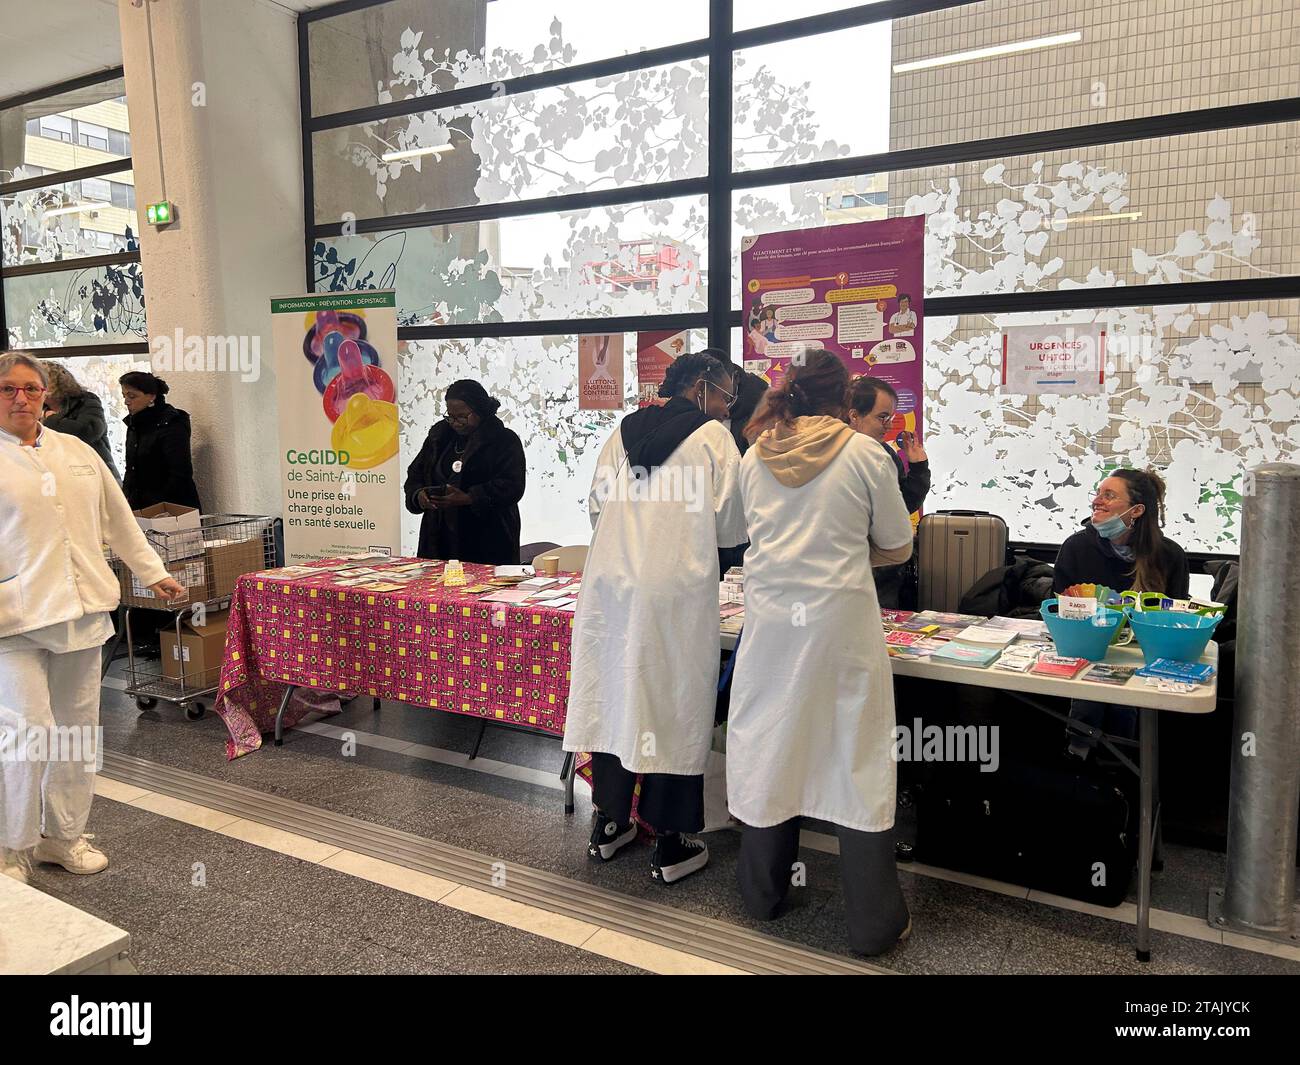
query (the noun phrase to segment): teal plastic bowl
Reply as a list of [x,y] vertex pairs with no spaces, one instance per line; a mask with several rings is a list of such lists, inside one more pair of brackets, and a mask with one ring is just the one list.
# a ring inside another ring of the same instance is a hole
[[1200,659],[1223,615],[1205,616],[1179,611],[1152,610],[1138,611],[1130,606],[1124,609],[1148,665],[1158,658],[1193,663]]
[[1104,660],[1111,641],[1125,620],[1125,615],[1117,609],[1102,606],[1098,614],[1088,619],[1063,619],[1057,612],[1058,600],[1054,598],[1043,601],[1040,607],[1040,615],[1051,633],[1058,654],[1069,657],[1083,658],[1094,662]]

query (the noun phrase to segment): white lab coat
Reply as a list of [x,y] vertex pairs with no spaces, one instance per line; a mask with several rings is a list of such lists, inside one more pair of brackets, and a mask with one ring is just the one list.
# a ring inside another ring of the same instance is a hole
[[771,827],[801,815],[866,832],[892,828],[895,812],[896,764],[892,757],[894,717],[893,686],[869,559],[869,541],[886,551],[910,544],[913,533],[892,462],[875,441],[856,434],[818,476],[798,488],[780,485],[752,447],[744,456],[740,482],[751,542],[745,560],[745,623],[732,687],[727,738],[728,807],[735,818],[752,827]]
[[594,529],[573,629],[571,682],[563,747],[567,750],[614,754],[628,771],[697,776],[705,771],[714,719],[719,660],[718,547],[735,547],[747,538],[738,487],[740,456],[732,436],[715,420],[696,430],[650,477],[644,489],[635,489],[618,429],[603,446],[589,503]]

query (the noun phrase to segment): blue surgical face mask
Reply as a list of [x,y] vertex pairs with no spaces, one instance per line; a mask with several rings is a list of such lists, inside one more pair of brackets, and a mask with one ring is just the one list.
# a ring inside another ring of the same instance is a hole
[[1113,516],[1101,522],[1092,522],[1093,527],[1101,537],[1111,540],[1122,535],[1128,530],[1128,526],[1123,522],[1122,518],[1137,506],[1134,505],[1119,515]]

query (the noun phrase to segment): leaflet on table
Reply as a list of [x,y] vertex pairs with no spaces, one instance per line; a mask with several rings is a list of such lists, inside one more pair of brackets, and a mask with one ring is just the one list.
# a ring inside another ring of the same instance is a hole
[[927,639],[926,634],[899,630],[886,632],[885,641],[887,646],[911,646],[923,642]]
[[945,644],[942,649],[934,652],[930,657],[935,661],[980,668],[986,667],[1001,655],[1000,649],[950,643]]
[[1159,677],[1199,684],[1207,682],[1215,675],[1216,668],[1209,664],[1181,662],[1163,658],[1159,658],[1136,671],[1137,675],[1144,677]]
[[1001,648],[1011,643],[1016,638],[1016,633],[1012,630],[981,625],[971,625],[961,630],[954,638],[965,643]]
[[720,605],[720,618],[727,618],[740,614],[744,613],[744,604],[729,603]]
[[913,617],[915,612],[910,610],[894,609],[880,609],[882,623],[888,626],[894,626],[906,622]]
[[494,589],[493,594],[481,596],[479,602],[495,602],[519,605],[527,602],[530,594],[528,590],[521,590],[517,588]]
[[262,571],[250,575],[260,578],[269,579],[289,579],[321,574],[321,570],[317,567],[301,566],[291,566],[281,568]]
[[892,657],[911,658],[924,658],[929,657],[948,646],[947,641],[923,638],[918,641],[907,645],[887,644],[887,651]]
[[1032,618],[1015,618],[997,616],[983,620],[982,624],[983,628],[1004,629],[1011,630],[1020,636],[1035,637],[1044,637],[1048,635],[1049,631],[1045,623],[1038,619]]
[[916,633],[928,636],[932,636],[940,632],[940,625],[924,622],[914,617],[893,627],[894,631],[898,631]]
[[524,588],[544,588],[558,583],[559,577],[542,577],[534,576],[520,582],[517,586]]
[[1027,672],[1031,670],[1037,660],[1037,655],[1023,655],[1003,653],[993,664],[993,669],[1011,672]]
[[1043,653],[1030,671],[1035,674],[1050,676],[1066,679],[1074,678],[1091,664],[1087,659]]
[[979,615],[966,615],[966,614],[925,610],[916,613],[911,620],[925,624],[935,624],[951,626],[966,626],[985,622],[989,619]]
[[1138,667],[1134,666],[1114,665],[1106,663],[1096,663],[1085,673],[1081,679],[1091,682],[1113,685],[1126,685],[1135,673]]

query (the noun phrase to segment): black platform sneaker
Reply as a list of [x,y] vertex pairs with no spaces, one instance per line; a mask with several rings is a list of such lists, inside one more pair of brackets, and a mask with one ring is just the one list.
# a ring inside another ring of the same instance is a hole
[[707,846],[699,840],[683,834],[674,833],[657,837],[651,864],[651,879],[664,883],[673,883],[705,867],[710,859]]
[[637,834],[637,827],[635,823],[622,825],[598,812],[588,847],[589,858],[598,858],[603,861],[611,860],[621,848],[635,839]]

